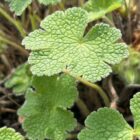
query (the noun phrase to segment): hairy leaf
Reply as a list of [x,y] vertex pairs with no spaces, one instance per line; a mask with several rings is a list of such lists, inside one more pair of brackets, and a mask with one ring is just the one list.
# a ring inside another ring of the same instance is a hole
[[132,100],[131,98],[130,107],[130,108],[134,118],[134,130],[136,135],[140,137],[140,92],[139,92],[135,95],[134,96]]
[[34,89],[35,87],[35,92],[31,90],[26,94],[26,100],[24,104],[17,113],[25,118],[23,125],[24,130],[27,131],[27,134],[30,139],[39,140],[43,140],[47,137],[48,139],[59,140],[65,140],[66,135],[67,137],[67,132],[73,130],[76,124],[76,122],[71,112],[66,109],[70,108],[73,104],[77,97],[76,83],[72,77],[68,76],[61,75],[60,77],[52,76],[54,77],[34,77],[33,83]]
[[107,108],[104,108],[100,109],[96,112],[91,113],[87,118],[85,122],[86,128],[82,130],[78,136],[79,138],[79,140],[132,140],[133,136],[133,130],[127,123],[124,119],[122,115],[117,111],[112,109]]
[[[10,4],[11,11],[13,11],[17,14],[15,15],[21,15],[23,11],[27,8],[30,3],[31,5],[32,0],[4,0],[11,3]],[[39,2],[46,5],[50,4],[54,4],[61,1],[62,0],[38,0]]]
[[84,6],[84,7],[89,13],[89,20],[95,20],[100,18],[104,16],[106,15],[104,14],[106,14],[113,11],[114,10],[120,7],[121,7],[123,0],[89,0]]
[[7,82],[6,80],[5,87],[8,88],[13,88],[13,92],[17,95],[21,95],[25,93],[29,87],[30,85],[31,87],[32,75],[29,70],[29,65],[27,64],[23,64],[21,65],[15,70],[10,78],[10,80],[9,78]]
[[75,76],[83,76],[83,78],[94,82],[99,80],[103,77],[106,77],[111,71],[111,67],[107,64],[114,64],[119,63],[121,59],[126,57],[128,55],[128,51],[126,45],[122,43],[115,43],[121,36],[120,30],[113,28],[109,27],[109,25],[105,24],[98,24],[94,26],[84,37],[85,29],[88,23],[88,17],[86,11],[80,8],[70,8],[64,12],[60,11],[53,14],[44,19],[41,23],[41,29],[36,30],[23,40],[22,44],[26,46],[27,49],[31,49],[32,51],[29,58],[29,62],[31,65],[31,70],[33,74],[41,76],[46,75],[50,76],[61,72],[66,69],[71,74]]
[[20,134],[16,132],[15,131],[14,129],[5,127],[1,127],[3,128],[0,128],[0,140],[24,140],[23,136]]

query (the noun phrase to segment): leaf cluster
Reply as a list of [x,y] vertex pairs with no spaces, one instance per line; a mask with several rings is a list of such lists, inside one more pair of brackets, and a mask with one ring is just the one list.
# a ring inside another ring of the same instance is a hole
[[[9,88],[13,88],[14,92],[19,93],[25,93],[25,101],[22,107],[18,111],[18,115],[24,117],[23,127],[29,139],[34,140],[44,140],[45,138],[53,140],[65,140],[70,132],[76,127],[77,123],[72,112],[70,110],[74,103],[78,99],[77,80],[78,80],[84,83],[89,83],[93,86],[93,83],[102,79],[109,75],[112,71],[111,66],[119,63],[123,59],[127,57],[129,53],[126,44],[118,41],[121,37],[121,31],[104,23],[97,24],[87,31],[89,22],[97,19],[102,18],[112,11],[120,7],[122,3],[122,0],[90,0],[81,8],[70,8],[64,11],[58,11],[46,17],[41,23],[39,28],[32,32],[26,37],[23,39],[22,43],[27,49],[31,51],[28,61],[31,68],[32,74],[28,73],[29,69],[29,65],[25,64],[17,68],[16,72],[12,75],[11,79],[6,82],[5,86]],[[85,122],[85,127],[78,135],[79,140],[132,140],[135,136],[140,137],[140,120],[139,116],[140,112],[140,93],[137,93],[131,101],[131,111],[134,117],[135,123],[134,128],[128,125],[121,114],[117,111],[112,109],[106,108],[99,109],[97,112],[92,112],[87,118]],[[16,0],[7,0],[10,4],[11,10],[15,12],[17,15],[21,15],[24,10],[33,0],[26,0],[22,1]],[[60,2],[60,0],[38,0],[38,2],[46,5]],[[0,129],[0,135],[2,135]]]

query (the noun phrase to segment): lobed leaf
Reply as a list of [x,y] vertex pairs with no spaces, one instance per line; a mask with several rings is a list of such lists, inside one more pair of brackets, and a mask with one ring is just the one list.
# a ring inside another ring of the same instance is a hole
[[134,131],[136,135],[140,137],[140,92],[136,93],[138,94],[135,94],[133,98],[131,99],[130,104],[130,108],[134,118]]
[[103,108],[101,109],[100,109],[96,112],[91,113],[87,118],[85,122],[86,128],[82,130],[78,136],[79,140],[132,140],[133,136],[133,130],[127,123],[124,119],[122,115],[117,111],[112,109],[107,108]]
[[93,82],[98,81],[107,76],[111,71],[110,64],[115,64],[120,62],[124,58],[128,56],[128,51],[126,45],[122,43],[115,43],[121,37],[121,33],[118,29],[110,27],[106,24],[98,24],[95,26],[85,35],[85,30],[88,24],[88,15],[86,11],[80,8],[70,8],[64,12],[60,11],[56,12],[44,19],[41,23],[41,29],[36,30],[30,34],[23,40],[22,44],[26,46],[26,48],[32,50],[28,61],[31,65],[31,69],[32,73],[39,76],[46,75],[50,76],[61,72],[67,70],[71,75],[76,76],[81,76],[85,79]]
[[75,80],[72,77],[68,76],[62,75],[59,77],[55,76],[51,77],[34,77],[33,82],[33,86],[36,90],[34,91],[30,89],[26,95],[26,100],[23,106],[19,109],[18,114],[24,117],[25,121],[24,120],[23,127],[26,132],[27,130],[27,136],[32,140],[43,140],[46,138],[56,140],[65,140],[67,133],[74,129],[76,122],[74,118],[73,119],[73,115],[70,111],[66,110],[71,107],[76,99],[77,97],[77,92]]
[[89,0],[84,6],[84,7],[89,13],[89,19],[90,21],[98,19],[104,16],[108,13],[113,11],[118,8],[121,7],[121,6],[123,2],[123,0]]
[[0,140],[24,140],[23,136],[19,133],[15,132],[15,130],[11,128],[3,127],[1,128],[0,129]]

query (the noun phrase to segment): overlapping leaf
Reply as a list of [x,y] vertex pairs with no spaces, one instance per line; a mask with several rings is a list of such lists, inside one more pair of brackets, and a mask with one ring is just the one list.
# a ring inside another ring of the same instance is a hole
[[106,14],[113,11],[114,10],[120,7],[121,7],[121,6],[123,2],[123,0],[90,0],[85,4],[84,8],[85,6],[85,8],[89,13],[89,20],[95,20],[104,16],[106,15],[104,14]]
[[104,108],[100,109],[96,112],[91,113],[88,117],[85,122],[86,127],[79,135],[79,140],[132,140],[133,138],[133,130],[127,123],[124,119],[122,115],[118,112],[112,109],[107,108]]
[[25,120],[23,124],[23,127],[26,132],[27,130],[27,135],[30,139],[37,140],[43,140],[47,137],[48,139],[59,140],[65,140],[67,133],[68,132],[74,129],[76,122],[71,112],[66,109],[70,108],[73,104],[77,97],[77,93],[75,80],[72,77],[68,76],[61,75],[60,77],[52,76],[54,77],[35,77],[33,81],[33,87],[35,88],[35,92],[31,90],[26,94],[26,100],[24,104],[20,109],[18,112],[21,116],[23,116]]
[[5,127],[1,127],[3,128],[0,128],[0,140],[24,140],[23,136],[20,134],[16,132],[15,131],[14,129]]
[[33,74],[41,76],[42,75],[48,75],[48,76],[56,74],[66,69],[71,74],[75,76],[83,76],[84,79],[95,82],[96,81],[101,80],[102,77],[106,77],[111,71],[111,67],[107,64],[114,64],[119,63],[121,59],[126,57],[128,55],[128,51],[126,45],[122,43],[115,43],[121,36],[120,30],[113,28],[109,27],[109,25],[105,24],[98,24],[95,26],[84,36],[85,32],[85,28],[87,27],[88,21],[88,15],[86,11],[80,8],[71,8],[63,12],[59,11],[51,15],[44,19],[41,23],[41,29],[36,30],[23,40],[22,44],[26,46],[27,49],[31,49],[32,51],[29,58],[29,62],[31,65],[31,69]]
[[137,135],[140,139],[140,92],[135,95],[134,96],[130,103],[130,108],[134,118],[134,127],[135,135]]
[[[21,15],[23,11],[27,8],[30,3],[31,5],[32,0],[5,0],[7,1],[11,4],[10,5],[11,10],[15,12],[17,16],[18,15]],[[46,5],[50,4],[54,4],[61,1],[62,0],[38,0],[39,2]]]

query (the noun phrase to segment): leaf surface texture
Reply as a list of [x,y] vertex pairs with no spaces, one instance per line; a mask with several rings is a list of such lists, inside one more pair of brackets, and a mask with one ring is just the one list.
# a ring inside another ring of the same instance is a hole
[[140,92],[136,93],[138,94],[135,94],[133,98],[131,99],[130,104],[130,108],[133,115],[134,121],[134,130],[137,136],[139,136],[140,139]]
[[74,129],[76,122],[71,112],[66,109],[70,108],[73,104],[77,97],[77,92],[75,80],[72,77],[68,76],[62,75],[59,77],[55,76],[51,77],[35,77],[33,80],[33,87],[35,88],[35,92],[30,89],[26,95],[26,100],[23,106],[19,109],[18,114],[24,117],[25,119],[23,126],[24,130],[27,132],[27,136],[31,139],[36,140],[43,140],[46,138],[56,140],[65,140],[67,133],[68,132]]
[[86,128],[82,130],[78,137],[79,137],[79,140],[132,140],[133,136],[133,130],[127,123],[124,119],[122,115],[117,111],[112,109],[107,108],[104,108],[100,109],[96,112],[91,113],[87,118],[85,122]]
[[23,136],[19,133],[15,132],[15,130],[11,128],[3,127],[1,128],[0,129],[0,140],[24,140]]
[[30,34],[23,40],[22,44],[26,46],[26,48],[32,50],[28,61],[31,65],[31,69],[32,73],[39,76],[46,75],[50,76],[61,72],[66,69],[71,75],[76,76],[81,76],[85,79],[93,82],[98,81],[107,76],[111,72],[111,68],[109,64],[115,64],[120,62],[124,58],[128,55],[128,51],[126,45],[122,43],[115,43],[121,37],[121,33],[118,29],[109,27],[109,25],[105,24],[98,24],[95,26],[85,35],[85,30],[87,26],[88,22],[88,16],[86,11],[80,8],[70,8],[64,12],[60,11],[56,12],[44,19],[41,23],[41,29],[36,30]]

